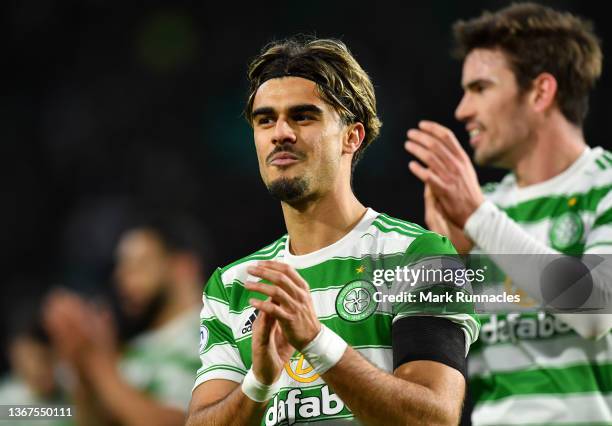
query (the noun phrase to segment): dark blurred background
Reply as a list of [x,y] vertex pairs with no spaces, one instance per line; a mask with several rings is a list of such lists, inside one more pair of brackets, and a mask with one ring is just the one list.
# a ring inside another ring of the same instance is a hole
[[[461,96],[460,79],[461,64],[451,59],[451,23],[460,18],[467,18],[508,5],[507,1],[438,1],[407,4],[318,1],[300,2],[252,2],[246,5],[235,2],[110,2],[98,0],[60,1],[4,1],[1,7],[5,45],[3,66],[11,77],[4,85],[1,120],[4,194],[0,218],[2,230],[2,297],[0,303],[0,346],[3,350],[10,330],[35,314],[37,304],[50,287],[60,285],[93,294],[112,286],[113,247],[135,210],[195,217],[208,231],[207,270],[244,256],[279,237],[285,231],[279,204],[272,200],[260,182],[251,131],[241,114],[245,98],[247,63],[266,42],[299,33],[342,38],[373,79],[377,92],[379,112],[384,124],[380,138],[371,146],[356,172],[354,187],[362,203],[389,214],[423,224],[422,185],[407,170],[408,156],[403,149],[405,131],[425,117],[449,125],[463,141],[467,138],[462,125],[454,120],[453,111]],[[604,60],[604,73],[593,96],[585,130],[589,145],[612,148],[612,132],[606,120],[612,88],[612,67]],[[605,59],[610,51],[606,2],[558,1],[544,3],[591,18],[602,41]],[[494,170],[479,170],[482,182],[499,179],[504,173]],[[6,369],[6,356],[1,355],[0,371]]]

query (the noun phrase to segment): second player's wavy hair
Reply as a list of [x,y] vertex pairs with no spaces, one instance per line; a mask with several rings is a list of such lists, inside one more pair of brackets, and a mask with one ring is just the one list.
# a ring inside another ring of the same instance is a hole
[[344,43],[335,39],[294,38],[283,41],[274,42],[264,47],[261,54],[250,63],[248,70],[248,77],[250,85],[248,98],[244,114],[252,126],[252,109],[255,95],[260,85],[269,79],[290,76],[301,77],[316,82],[320,97],[337,111],[343,123],[350,124],[358,122],[362,123],[365,129],[365,137],[360,147],[353,157],[352,164],[353,169],[362,156],[364,151],[378,136],[382,124],[377,116],[376,101],[373,85],[369,77],[352,55]]
[[478,48],[500,48],[506,55],[520,88],[524,92],[531,88],[532,82],[540,73],[547,72],[553,75],[558,82],[557,104],[567,120],[581,127],[588,111],[588,95],[601,73],[602,65],[602,53],[591,23],[569,13],[560,12],[545,6],[529,3],[520,3],[509,6],[494,13],[486,12],[479,17],[466,21],[458,21],[453,28],[457,47],[456,54],[462,60],[472,50]]

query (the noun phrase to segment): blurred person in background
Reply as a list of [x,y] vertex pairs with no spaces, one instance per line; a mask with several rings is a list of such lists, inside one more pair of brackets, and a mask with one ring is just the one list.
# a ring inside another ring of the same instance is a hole
[[120,307],[132,330],[129,334],[135,334],[124,347],[119,346],[118,331],[109,310],[68,291],[57,291],[49,297],[45,311],[46,325],[54,344],[75,373],[76,378],[73,390],[78,420],[83,424],[104,424],[116,422],[123,425],[182,425],[189,400],[194,375],[199,363],[197,349],[199,316],[203,270],[198,228],[183,223],[178,226],[148,225],[131,228],[121,236],[117,249],[115,275]]
[[[16,332],[10,340],[9,345],[9,357],[11,372],[0,380],[0,403],[15,405],[34,405],[49,406],[69,403],[67,396],[60,384],[60,371],[56,356],[47,336],[40,323],[36,322]],[[74,424],[70,418],[47,419],[19,420],[19,424],[25,425],[58,426]]]
[[[476,164],[507,169],[511,171],[500,183],[487,185],[482,191],[470,159],[450,130],[432,121],[419,122],[419,128],[409,130],[406,149],[426,166],[412,160],[410,170],[425,183],[426,224],[432,229],[449,237],[461,252],[484,253],[493,259],[506,275],[505,283],[495,283],[501,292],[509,282],[532,304],[544,302],[537,269],[523,280],[523,264],[519,269],[508,254],[524,253],[542,260],[565,254],[586,258],[612,253],[612,154],[599,147],[590,148],[586,145],[582,128],[587,113],[589,94],[601,72],[602,54],[591,24],[573,15],[535,4],[523,3],[456,24],[454,31],[463,65],[462,83],[464,95],[455,112],[457,119],[466,123]],[[483,315],[481,336],[469,358],[470,390],[475,403],[473,422],[479,425],[524,424],[612,424],[612,339],[609,314],[552,314],[532,311],[524,313]],[[611,306],[612,283],[609,259],[594,269],[589,268],[593,283],[589,306]]]

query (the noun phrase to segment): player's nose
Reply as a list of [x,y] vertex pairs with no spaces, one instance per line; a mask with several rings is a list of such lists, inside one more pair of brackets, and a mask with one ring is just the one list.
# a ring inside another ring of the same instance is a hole
[[474,115],[473,107],[471,102],[469,98],[469,94],[467,93],[463,95],[461,100],[457,106],[455,110],[455,118],[460,121],[466,121]]
[[274,130],[272,142],[275,144],[280,143],[295,143],[297,138],[294,130],[288,121],[284,119],[280,118],[276,121]]

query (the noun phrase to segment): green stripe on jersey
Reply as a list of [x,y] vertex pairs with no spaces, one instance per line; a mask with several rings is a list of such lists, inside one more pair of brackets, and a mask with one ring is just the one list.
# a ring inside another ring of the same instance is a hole
[[234,337],[231,329],[227,325],[220,321],[216,318],[210,318],[202,320],[202,325],[208,329],[209,333],[208,343],[207,347],[215,344],[222,343],[230,343],[234,345]]
[[417,237],[421,234],[419,232],[411,231],[401,226],[396,226],[390,225],[382,221],[376,220],[373,224],[376,228],[384,233],[388,233],[395,232],[402,235],[410,237]]
[[525,222],[536,222],[545,219],[555,218],[569,211],[578,211],[595,212],[599,202],[612,190],[612,185],[605,186],[591,189],[584,193],[572,193],[565,195],[555,195],[528,200],[512,206],[501,207],[509,217],[520,223]]
[[612,393],[612,364],[602,364],[583,363],[577,365],[558,368],[551,368],[499,373],[488,377],[477,377],[472,379],[470,383],[472,394],[476,401],[489,401],[502,399],[513,395],[517,396],[549,394],[572,394],[599,391],[606,393]]
[[[360,259],[347,258],[343,259],[332,258],[314,266],[296,270],[309,285],[311,292],[315,292],[340,289],[349,282],[357,280],[364,280],[368,282],[374,282],[374,270],[394,270],[405,265],[411,265],[434,258],[430,255],[437,250],[443,254],[456,255],[454,249],[448,240],[432,233],[424,235],[414,242],[405,253],[394,253],[377,257],[368,255]],[[231,287],[223,287],[229,294],[229,313],[241,313],[250,308],[249,299],[253,298],[266,299],[260,293],[252,292],[245,289],[243,283],[238,280],[234,280]],[[205,295],[205,299],[214,295],[216,299],[222,294],[212,287],[209,294]],[[444,245],[440,245],[440,241],[444,241]],[[265,279],[263,283],[270,284]]]
[[266,260],[274,258],[284,248],[287,238],[287,234],[279,239],[275,242],[264,248],[254,253],[228,265],[221,270],[222,273],[240,264],[248,261],[259,260]]
[[243,369],[235,367],[235,366],[227,364],[218,364],[207,368],[198,370],[197,374],[197,378],[198,377],[206,373],[216,370],[227,370],[239,373],[243,375],[247,375],[247,371]]
[[419,225],[409,222],[393,218],[385,214],[381,214],[377,219],[389,225],[394,226],[399,226],[404,228],[409,231],[419,233],[419,234],[429,232],[429,231]]
[[612,208],[611,208],[606,211],[597,217],[592,227],[592,229],[596,228],[603,225],[611,224],[612,222]]
[[612,246],[612,240],[608,241],[599,241],[595,243],[587,245],[584,250],[586,252],[591,249],[595,247],[606,246]]

